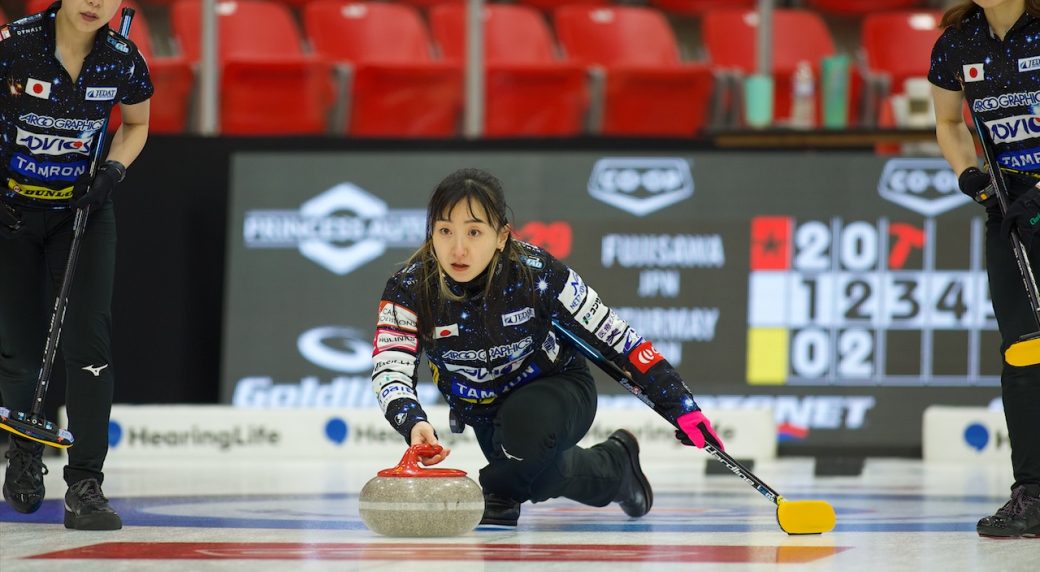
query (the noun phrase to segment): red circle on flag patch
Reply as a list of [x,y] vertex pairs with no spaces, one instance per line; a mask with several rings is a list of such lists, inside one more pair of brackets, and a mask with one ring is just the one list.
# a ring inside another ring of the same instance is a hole
[[42,85],[38,83],[37,83],[33,85],[33,91],[38,94],[42,93],[43,89],[44,89]]
[[969,75],[972,79],[978,76],[978,69],[974,67],[970,68],[969,69]]
[[451,330],[447,329],[445,329],[441,331],[439,335],[442,337],[445,337],[451,334]]

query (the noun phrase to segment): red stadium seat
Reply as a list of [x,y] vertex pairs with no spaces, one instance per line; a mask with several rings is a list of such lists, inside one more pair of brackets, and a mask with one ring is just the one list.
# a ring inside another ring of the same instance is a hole
[[603,125],[602,132],[609,135],[655,135],[692,136],[703,127],[707,116],[715,80],[709,67],[702,65],[685,65],[680,61],[678,47],[672,31],[662,14],[656,10],[637,7],[602,8],[579,6],[565,6],[554,11],[554,22],[561,44],[570,57],[589,66],[601,66],[606,72]]
[[550,11],[564,5],[607,5],[611,3],[610,0],[517,0],[517,3],[527,5],[545,11]]
[[[782,122],[790,116],[792,83],[792,77],[799,63],[805,61],[812,65],[815,78],[819,79],[821,59],[833,55],[835,51],[833,39],[822,18],[817,13],[803,10],[778,9],[773,12],[772,65],[774,80],[774,118]],[[715,69],[734,69],[746,75],[755,73],[758,15],[754,10],[720,9],[705,12],[702,19],[702,34],[711,64]],[[820,89],[816,89],[817,100],[816,109],[820,113],[819,95]]]
[[821,11],[838,15],[853,16],[859,16],[884,11],[919,8],[927,3],[921,0],[807,0],[808,6]]
[[[155,90],[150,102],[150,117],[149,132],[154,133],[175,133],[184,132],[187,126],[189,104],[193,79],[193,73],[187,60],[182,57],[156,57],[153,52],[149,25],[144,14],[135,3],[129,0],[124,0],[123,6],[136,9],[129,36],[147,62]],[[51,5],[53,0],[29,0],[26,5],[27,13],[41,12]],[[115,106],[109,126],[112,131],[122,123],[119,106]],[[120,9],[109,23],[111,29],[119,30],[122,13]]]
[[931,50],[943,31],[937,27],[942,15],[942,11],[898,11],[869,14],[862,22],[861,43],[866,66],[870,73],[887,75],[890,79],[892,93],[902,93],[904,81],[912,77],[926,77],[929,71]]
[[362,136],[452,136],[457,133],[462,107],[462,71],[458,64],[433,61],[430,57],[430,38],[418,11],[413,7],[397,4],[332,0],[317,0],[303,7],[304,28],[316,51],[327,58],[352,65],[352,92],[348,97],[351,105],[345,128],[348,134]]
[[0,10],[0,23],[9,23],[9,21],[6,15],[3,11],[1,7]]
[[649,5],[672,13],[686,15],[698,15],[707,10],[722,8],[754,8],[758,0],[650,0]]
[[[588,100],[585,69],[578,64],[558,60],[548,27],[539,12],[531,7],[499,4],[485,5],[485,23],[484,30],[486,75],[485,135],[494,137],[513,136],[573,136],[582,132]],[[464,61],[466,7],[461,5],[441,5],[430,10],[430,23],[434,38],[446,59],[457,62]]]
[[[327,115],[333,94],[329,63],[302,52],[300,34],[287,5],[261,0],[218,1],[219,31],[219,57],[221,64],[221,90],[220,113],[221,131],[226,134],[317,134],[327,131]],[[171,6],[171,24],[174,34],[188,60],[194,62],[199,60],[201,28],[201,3],[197,0],[179,0]]]

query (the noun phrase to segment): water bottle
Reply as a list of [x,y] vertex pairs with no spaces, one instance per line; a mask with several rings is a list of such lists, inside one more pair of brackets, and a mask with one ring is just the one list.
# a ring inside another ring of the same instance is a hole
[[792,100],[789,127],[796,129],[813,129],[815,125],[815,83],[813,69],[809,62],[802,60],[797,65],[792,78]]

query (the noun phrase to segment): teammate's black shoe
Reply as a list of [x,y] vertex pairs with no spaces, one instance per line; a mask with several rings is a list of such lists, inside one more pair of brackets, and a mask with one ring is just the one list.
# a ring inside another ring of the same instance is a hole
[[16,511],[22,513],[34,513],[40,508],[45,494],[44,476],[49,471],[42,461],[43,445],[38,443],[16,438],[11,438],[8,450],[5,454],[8,461],[2,492],[5,500]]
[[977,531],[980,536],[1007,537],[1036,536],[1040,535],[1040,485],[1033,484],[1019,486],[1013,489],[1010,500],[993,515],[981,519],[977,525]]
[[609,436],[608,442],[612,441],[618,445],[623,453],[627,470],[622,478],[621,484],[614,499],[628,516],[635,518],[641,517],[650,511],[653,501],[652,489],[648,480],[642,471],[639,459],[639,446],[635,435],[625,429],[619,429]]
[[520,503],[511,499],[500,496],[494,493],[484,491],[485,508],[483,516],[480,522],[481,525],[494,525],[516,527],[520,513]]
[[109,505],[108,500],[104,495],[99,482],[95,479],[88,479],[74,483],[70,486],[65,496],[65,504],[64,523],[66,528],[81,530],[121,530],[122,524],[120,517]]

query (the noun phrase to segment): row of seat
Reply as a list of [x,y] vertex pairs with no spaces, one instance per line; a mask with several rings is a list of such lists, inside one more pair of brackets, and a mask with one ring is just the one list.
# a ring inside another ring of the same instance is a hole
[[[923,8],[929,3],[925,0],[805,0],[805,6],[830,13],[844,15],[864,15],[872,12]],[[671,13],[683,15],[698,15],[706,11],[721,8],[750,8],[755,6],[757,0],[645,0],[645,4]],[[467,0],[397,0],[402,3],[426,9],[439,4],[460,4]],[[511,0],[515,3],[530,6],[547,11],[553,10],[562,3],[558,0]],[[567,4],[580,4],[605,6],[615,4],[633,4],[638,2],[602,0],[567,0]],[[146,4],[163,5],[172,4],[175,0],[145,0]],[[280,0],[300,7],[315,0]],[[781,1],[776,4],[781,7],[787,3]]]
[[[221,132],[228,134],[311,134],[329,131],[357,136],[448,137],[458,134],[463,104],[462,64],[465,50],[465,5],[450,3],[430,7],[425,20],[415,8],[404,3],[313,0],[301,8],[303,30],[315,53],[303,51],[303,38],[287,6],[268,0],[219,1],[221,81]],[[719,111],[710,106],[733,101],[721,92],[717,78],[727,73],[744,74],[754,72],[756,15],[747,9],[714,9],[702,14],[703,39],[709,62],[682,63],[673,31],[659,11],[640,7],[569,5],[555,8],[548,19],[532,7],[493,3],[486,8],[485,31],[486,88],[484,132],[488,136],[569,136],[590,132],[611,135],[693,136]],[[130,35],[148,60],[157,90],[152,102],[152,128],[157,132],[184,131],[188,119],[194,65],[199,59],[201,7],[199,0],[178,0],[169,7],[171,29],[182,51],[175,57],[155,57],[145,19],[138,17]],[[871,14],[864,21],[863,45],[868,73],[888,73],[897,91],[905,77],[925,75],[938,12],[906,13]],[[777,10],[774,15],[773,64],[776,79],[775,110],[782,121],[790,108],[790,77],[801,61],[815,65],[835,52],[834,42],[818,13],[799,10]]]

